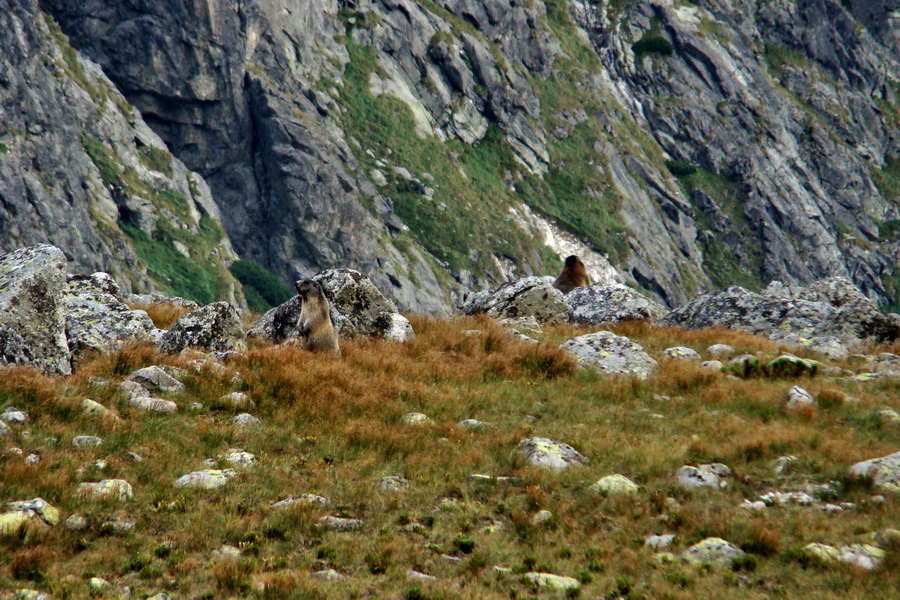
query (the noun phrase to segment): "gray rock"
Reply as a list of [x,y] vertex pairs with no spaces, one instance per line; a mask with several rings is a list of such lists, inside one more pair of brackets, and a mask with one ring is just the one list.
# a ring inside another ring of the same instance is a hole
[[545,523],[552,520],[554,516],[552,512],[546,509],[543,509],[535,514],[532,518],[531,523],[539,525]]
[[231,469],[217,470],[219,469],[207,469],[209,470],[196,471],[182,476],[176,479],[174,483],[175,487],[189,487],[211,490],[223,488],[229,479],[237,474],[235,470]]
[[587,463],[589,459],[567,444],[544,438],[532,438],[519,442],[516,449],[531,465],[546,468],[557,470]]
[[571,577],[561,576],[549,573],[533,572],[528,572],[523,575],[523,580],[527,583],[537,588],[545,588],[553,590],[559,590],[572,593],[581,589],[581,583],[576,579]]
[[795,386],[790,389],[782,400],[781,405],[784,410],[793,410],[808,407],[815,407],[818,405],[812,395],[800,386]]
[[72,531],[82,531],[87,529],[88,525],[87,519],[82,515],[78,514],[74,514],[67,518],[64,525],[67,530]]
[[26,456],[24,460],[25,464],[31,465],[35,465],[40,463],[42,459],[40,454],[36,453],[32,453]]
[[506,283],[496,289],[477,292],[469,295],[460,307],[460,311],[464,314],[470,315],[483,313],[498,319],[507,318],[533,317],[541,323],[566,320],[569,309],[561,292],[552,286],[554,279],[550,277],[527,277]]
[[345,577],[333,569],[323,570],[314,572],[309,576],[322,580],[332,582],[336,582],[345,579]]
[[462,429],[477,431],[489,429],[494,426],[490,423],[484,422],[477,419],[464,419],[457,424],[458,427]]
[[132,396],[129,401],[129,405],[140,410],[151,412],[164,413],[169,414],[177,412],[177,403],[168,400],[143,396]]
[[77,492],[80,495],[92,498],[110,498],[122,501],[131,499],[133,496],[133,491],[132,487],[127,481],[120,479],[110,479],[97,482],[86,482],[78,485]]
[[327,507],[332,502],[328,499],[314,494],[305,493],[273,503],[273,507],[283,507],[295,504],[317,505],[320,507]]
[[776,474],[781,475],[786,473],[793,468],[797,461],[797,457],[788,455],[782,456],[776,459],[773,464],[773,469]]
[[0,420],[0,436],[10,435],[13,431],[4,421]]
[[99,437],[95,436],[77,436],[73,438],[72,443],[73,446],[78,448],[93,447],[97,447],[103,444],[103,439]]
[[358,519],[342,518],[330,516],[324,516],[319,521],[325,529],[343,532],[357,531],[363,529],[363,521]]
[[574,355],[581,366],[596,368],[605,373],[616,375],[631,375],[644,380],[658,367],[658,363],[645,353],[640,345],[623,336],[619,336],[607,331],[602,331],[573,338],[562,344],[560,348]]
[[735,559],[739,559],[745,556],[745,552],[733,544],[720,538],[707,538],[691,546],[687,551],[682,554],[682,559],[694,565],[709,566],[729,566]]
[[229,407],[241,409],[252,408],[256,407],[256,403],[252,401],[246,393],[242,392],[232,392],[219,398],[219,403]]
[[731,469],[725,465],[720,463],[715,463],[711,464],[703,464],[698,467],[690,466],[683,466],[676,473],[676,482],[682,487],[690,489],[709,487],[716,489],[726,488],[728,484],[724,479],[732,475]]
[[111,414],[111,411],[96,401],[89,399],[84,399],[82,402],[82,411],[85,416],[102,417]]
[[261,423],[260,419],[248,413],[242,413],[232,418],[231,422],[235,425],[241,427],[248,427],[258,425]]
[[264,339],[276,344],[289,339],[298,339],[300,331],[298,326],[300,313],[302,306],[302,300],[299,295],[295,295],[284,303],[268,311],[253,323],[247,333],[248,338]]
[[402,424],[409,426],[430,425],[435,422],[428,416],[421,413],[412,412],[405,414],[402,418]]
[[239,559],[242,555],[241,550],[233,545],[223,544],[220,547],[213,551],[213,557],[220,559]]
[[838,547],[817,543],[805,545],[803,549],[807,556],[823,564],[841,562],[853,565],[866,570],[873,570],[880,566],[886,556],[886,552],[879,548],[865,544],[856,544],[848,546]]
[[706,370],[713,372],[720,372],[724,367],[723,363],[717,360],[711,360],[707,361],[703,361],[700,365],[700,367]]
[[672,347],[664,350],[661,355],[667,358],[679,360],[698,361],[702,360],[701,355],[691,348],[683,347]]
[[179,318],[163,336],[157,345],[162,352],[176,353],[190,346],[210,351],[242,350],[246,348],[246,337],[243,330],[243,324],[239,313],[229,302],[216,302],[200,308]]
[[676,534],[666,534],[662,535],[656,535],[648,536],[644,541],[644,545],[653,549],[663,549],[669,547],[676,537]]
[[850,477],[855,477],[868,479],[877,487],[887,491],[896,492],[900,492],[900,451],[896,453],[883,457],[857,463],[851,467],[849,473]]
[[29,414],[25,411],[16,407],[6,407],[0,415],[0,419],[7,423],[22,424],[28,423],[31,419]]
[[219,459],[223,461],[237,466],[244,467],[255,465],[258,461],[257,457],[253,454],[242,449],[228,449]]
[[400,476],[392,475],[394,476],[386,476],[379,481],[379,489],[383,491],[394,492],[402,492],[411,488],[411,482],[408,480]]
[[49,525],[56,525],[59,521],[60,516],[59,510],[41,498],[37,497],[30,500],[8,502],[6,505],[7,510],[13,513],[17,513],[22,514],[29,518],[39,519]]
[[726,357],[731,354],[735,353],[735,349],[731,346],[724,344],[714,344],[709,346],[707,350],[711,356],[718,357]]
[[135,370],[127,379],[133,381],[142,386],[150,392],[158,391],[163,392],[179,392],[184,390],[184,384],[171,376],[160,367],[155,365]]
[[413,581],[427,582],[431,582],[438,581],[436,577],[411,569],[407,571],[407,578]]
[[613,474],[602,478],[590,486],[591,490],[605,496],[622,495],[632,495],[638,493],[640,487],[636,483],[624,476],[619,474]]
[[666,308],[630,287],[617,283],[577,287],[564,296],[564,300],[569,309],[568,316],[569,320],[575,323],[585,325],[595,325],[637,320],[644,321],[656,321],[667,313]]
[[119,348],[123,342],[130,340],[147,341],[152,340],[153,323],[145,311],[130,308],[120,300],[118,286],[108,274],[100,272],[88,276],[69,275],[64,290],[64,298],[66,318],[66,334],[73,364],[92,354],[105,354]]
[[69,375],[71,371],[68,342],[65,333],[65,308],[62,296],[65,280],[66,258],[58,248],[43,243],[0,255],[0,365],[32,365],[49,375]]
[[322,285],[323,290],[332,307],[332,315],[336,330],[342,335],[351,337],[359,335],[380,337],[388,341],[406,341],[413,339],[415,335],[408,320],[399,313],[395,305],[383,295],[368,277],[352,269],[327,269],[316,274],[312,279]]

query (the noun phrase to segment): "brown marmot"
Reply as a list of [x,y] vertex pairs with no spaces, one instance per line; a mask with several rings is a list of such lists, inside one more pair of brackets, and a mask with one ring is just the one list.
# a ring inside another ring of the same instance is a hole
[[320,284],[312,280],[302,280],[295,283],[296,290],[302,301],[301,311],[298,321],[299,334],[302,348],[314,351],[332,352],[340,355],[338,340],[331,317],[329,303]]
[[592,285],[591,283],[584,264],[578,256],[572,255],[566,258],[562,272],[552,285],[564,294],[567,294],[577,287]]

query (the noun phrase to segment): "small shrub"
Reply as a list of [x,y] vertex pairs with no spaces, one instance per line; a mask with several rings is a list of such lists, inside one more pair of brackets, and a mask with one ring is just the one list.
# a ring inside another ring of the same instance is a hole
[[471,539],[465,538],[459,538],[453,541],[453,545],[456,550],[463,554],[469,554],[473,552],[475,545],[475,541]]
[[671,56],[674,52],[674,46],[667,40],[661,36],[646,37],[633,44],[632,49],[637,58],[645,54],[658,54],[664,56]]
[[692,164],[679,161],[667,160],[664,164],[673,176],[678,177],[687,177],[697,172],[697,168]]
[[[252,261],[246,260],[239,260],[232,263],[229,269],[236,279],[244,286],[248,302],[253,310],[259,312],[265,312],[274,306],[281,305],[293,296],[279,280],[262,266]],[[249,293],[247,288],[251,289],[255,294]]]

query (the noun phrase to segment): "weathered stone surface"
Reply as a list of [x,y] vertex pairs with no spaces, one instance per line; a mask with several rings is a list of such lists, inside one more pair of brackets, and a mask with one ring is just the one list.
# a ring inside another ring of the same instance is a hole
[[248,413],[242,413],[232,418],[231,422],[235,425],[241,427],[248,427],[257,425],[261,423],[260,419]]
[[343,532],[357,531],[362,529],[364,524],[362,520],[356,519],[335,517],[333,516],[325,516],[320,519],[320,522],[324,528],[331,530]]
[[402,423],[405,425],[410,426],[429,425],[434,423],[433,419],[422,413],[413,412],[405,414],[402,418]]
[[73,438],[72,443],[73,446],[78,448],[95,447],[102,445],[103,439],[97,436],[77,436]]
[[627,495],[636,494],[640,488],[637,484],[625,476],[618,474],[613,474],[602,478],[590,486],[590,489],[600,494],[609,496],[616,495]]
[[405,341],[413,339],[415,335],[408,320],[398,313],[396,306],[379,291],[368,277],[352,269],[327,269],[316,274],[312,279],[320,284],[332,308],[332,315],[335,327],[339,334],[346,336],[354,336],[359,335],[380,337],[389,341]]
[[391,476],[386,476],[379,481],[379,489],[383,491],[394,492],[402,492],[410,489],[412,485],[410,481],[400,476],[393,475]]
[[814,347],[818,344],[836,357],[846,356],[846,352],[840,347],[857,348],[868,342],[881,343],[895,341],[900,335],[900,315],[882,313],[846,279],[832,278],[818,281],[806,288],[788,288],[775,282],[759,295],[736,286],[701,295],[662,318],[659,324],[692,328],[720,326],[765,335],[775,340],[801,347]]
[[677,536],[674,534],[665,534],[661,535],[656,535],[648,536],[644,541],[645,546],[655,549],[664,549],[671,545],[671,544]]
[[582,366],[595,368],[605,373],[616,375],[631,375],[644,380],[658,367],[658,363],[645,353],[640,345],[623,336],[619,336],[607,331],[602,331],[573,338],[562,344],[560,348],[573,354]]
[[300,331],[298,325],[302,304],[302,300],[299,295],[295,295],[282,304],[269,310],[252,324],[247,333],[248,338],[265,339],[276,344],[286,340],[298,338]]
[[742,550],[733,544],[720,538],[706,538],[692,546],[682,554],[682,558],[689,563],[698,565],[707,566],[719,565],[720,566],[728,566],[736,559],[742,558],[745,554]]
[[541,467],[553,469],[563,469],[573,466],[587,463],[589,459],[569,445],[546,438],[537,438],[525,439],[517,445],[516,449],[531,465]]
[[60,515],[59,510],[51,505],[41,498],[35,498],[31,500],[9,502],[6,506],[7,512],[0,514],[0,535],[8,535],[15,534],[23,524],[29,521],[36,521],[52,526],[59,522]]
[[144,310],[133,310],[120,300],[118,285],[107,273],[98,272],[89,276],[77,275],[69,275],[64,290],[64,298],[66,318],[66,334],[72,361],[75,362],[93,353],[105,354],[116,349],[126,340],[151,340],[154,324]]
[[714,463],[712,464],[703,464],[698,467],[690,466],[684,466],[679,469],[676,474],[676,482],[682,487],[690,489],[708,487],[718,489],[727,487],[727,481],[724,480],[732,475],[731,469],[725,465],[720,463]]
[[872,570],[880,566],[886,556],[886,552],[879,548],[865,544],[855,544],[848,546],[837,547],[818,543],[812,543],[803,547],[803,551],[811,558],[823,564],[841,562],[853,565],[866,570]]
[[617,283],[578,287],[565,295],[564,300],[569,308],[568,317],[571,322],[584,325],[595,325],[633,320],[654,321],[664,316],[668,312],[663,306],[630,287]]
[[227,302],[216,302],[200,308],[179,318],[162,337],[157,345],[163,352],[176,353],[190,346],[206,350],[223,352],[231,350],[242,350],[246,348],[246,340],[240,315],[233,305]]
[[65,333],[65,305],[62,299],[63,287],[65,283],[66,258],[58,248],[44,244],[19,249],[0,255],[0,365],[32,365],[49,375],[67,375],[72,372],[68,344]]
[[96,417],[102,417],[112,413],[111,411],[101,404],[91,399],[84,399],[82,402],[82,411],[84,415]]
[[274,503],[272,507],[283,507],[295,504],[299,504],[316,505],[322,507],[328,506],[331,502],[329,499],[313,494],[306,493],[288,498]]
[[492,424],[487,422],[481,421],[477,419],[465,419],[456,424],[459,428],[474,431],[479,431],[489,429],[493,426]]
[[483,313],[496,318],[510,318],[533,317],[541,323],[563,320],[567,317],[569,309],[561,292],[552,286],[553,277],[527,277],[506,283],[495,289],[477,292],[469,295],[460,307],[460,311],[464,314],[470,315]]
[[120,479],[109,479],[98,482],[87,482],[79,484],[76,492],[81,495],[93,498],[110,498],[122,501],[133,498],[133,491],[132,487],[127,481]]
[[734,353],[736,351],[732,346],[724,344],[713,344],[707,348],[710,355],[716,357],[726,357]]
[[335,582],[345,579],[345,577],[333,569],[322,570],[313,572],[310,576],[324,581]]
[[799,386],[793,386],[787,393],[781,402],[782,409],[791,410],[809,407],[814,407],[818,405],[815,400],[809,392]]
[[661,356],[671,359],[679,360],[696,361],[702,360],[701,355],[693,349],[679,346],[680,347],[673,347],[665,349],[662,353]]
[[850,477],[857,477],[869,479],[877,487],[889,491],[900,493],[900,451],[884,457],[861,462],[852,466],[849,472]]
[[207,469],[209,470],[196,471],[182,476],[175,480],[174,485],[177,487],[190,487],[211,490],[218,489],[224,487],[229,479],[236,475],[236,471],[232,469],[226,469],[222,470],[216,469]]
[[135,395],[130,398],[129,405],[138,409],[150,412],[165,413],[169,414],[177,412],[178,408],[176,402],[158,398],[154,398],[147,396]]
[[13,406],[11,406],[4,409],[2,413],[0,413],[0,418],[5,422],[20,425],[28,423],[31,419],[29,414],[25,411]]
[[130,374],[128,379],[141,385],[150,392],[158,391],[163,392],[181,392],[184,388],[184,384],[168,374],[167,372],[158,366],[155,365],[139,369]]
[[534,572],[530,572],[523,575],[524,581],[538,588],[544,588],[569,592],[573,592],[578,590],[582,587],[580,583],[577,579],[570,577],[557,575],[550,573]]

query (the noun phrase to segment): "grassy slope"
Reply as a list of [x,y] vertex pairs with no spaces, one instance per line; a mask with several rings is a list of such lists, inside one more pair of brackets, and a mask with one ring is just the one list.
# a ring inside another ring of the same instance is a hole
[[[883,505],[866,502],[873,491],[851,484],[834,500],[855,502],[859,508],[834,515],[809,507],[771,508],[757,515],[737,505],[777,486],[796,490],[806,482],[841,482],[853,462],[896,452],[896,429],[882,428],[870,413],[884,405],[900,409],[897,383],[734,379],[687,364],[669,363],[646,383],[576,370],[554,345],[582,331],[569,326],[548,328],[539,347],[510,340],[490,320],[463,318],[450,321],[412,320],[419,336],[409,344],[346,340],[341,359],[285,348],[259,347],[229,367],[240,371],[262,425],[242,431],[228,422],[239,410],[223,407],[218,397],[235,389],[230,374],[188,374],[185,392],[169,395],[180,407],[178,415],[152,415],[134,410],[113,386],[96,386],[93,376],[116,382],[137,368],[156,363],[185,367],[189,357],[158,356],[149,346],[132,347],[89,364],[68,380],[52,380],[25,369],[7,369],[0,381],[0,408],[13,404],[30,412],[33,422],[3,443],[41,454],[41,463],[31,467],[9,451],[0,456],[0,502],[42,497],[61,509],[63,520],[77,512],[88,517],[89,529],[71,533],[61,525],[0,539],[0,590],[31,587],[54,591],[55,597],[87,598],[87,577],[100,576],[140,597],[164,590],[175,597],[350,598],[512,598],[532,595],[516,573],[536,568],[583,580],[582,598],[618,592],[630,598],[887,598],[900,586],[896,552],[878,572],[864,574],[846,567],[823,568],[804,561],[796,549],[809,542],[857,543],[873,532],[900,523],[900,503],[891,495]],[[675,552],[710,534],[728,539],[757,556],[739,571],[694,569],[680,563],[660,565],[642,544],[644,536],[676,532]],[[778,351],[769,340],[723,331],[683,332],[628,325],[618,330],[641,342],[651,355],[678,343],[703,352],[711,342],[728,342],[743,351]],[[261,459],[218,491],[188,491],[171,485],[177,476],[199,469],[229,448],[243,448]],[[590,458],[590,464],[555,474],[528,466],[512,450],[521,439],[540,435],[570,443]],[[727,490],[687,492],[675,487],[671,474],[684,463],[724,461],[738,474]],[[78,482],[122,477],[134,486],[133,501],[87,501],[74,494]],[[601,499],[587,488],[600,476],[621,472],[642,486],[633,500]],[[778,400],[796,382],[813,392],[823,405],[818,411],[789,417],[778,410]],[[306,491],[332,499],[331,507],[273,509],[271,503]],[[361,533],[324,532],[317,520],[326,514],[364,519]],[[120,420],[82,417],[80,401],[88,396],[119,412]],[[470,473],[520,476],[520,484],[492,486],[468,482]],[[784,453],[798,456],[798,469],[787,476],[774,475],[771,461]],[[379,491],[379,479],[400,474],[413,483],[403,494]],[[333,567],[349,578],[338,585],[314,580],[310,572]],[[114,516],[136,520],[134,532],[114,533],[102,524]],[[72,449],[72,437],[91,433],[105,439],[100,448]],[[495,424],[489,431],[469,432],[455,427],[459,420],[473,417]],[[242,549],[240,559],[214,559],[212,552],[226,542]],[[435,423],[417,427],[403,426],[403,414],[425,412]],[[437,583],[415,583],[406,577],[409,568],[437,576]],[[554,513],[548,524],[534,525],[530,519],[543,508]],[[89,467],[97,458],[109,461],[105,470]],[[190,414],[184,407],[200,401],[205,408]],[[129,462],[127,452],[139,452],[144,462]],[[510,567],[513,574],[496,575],[494,566]]]

